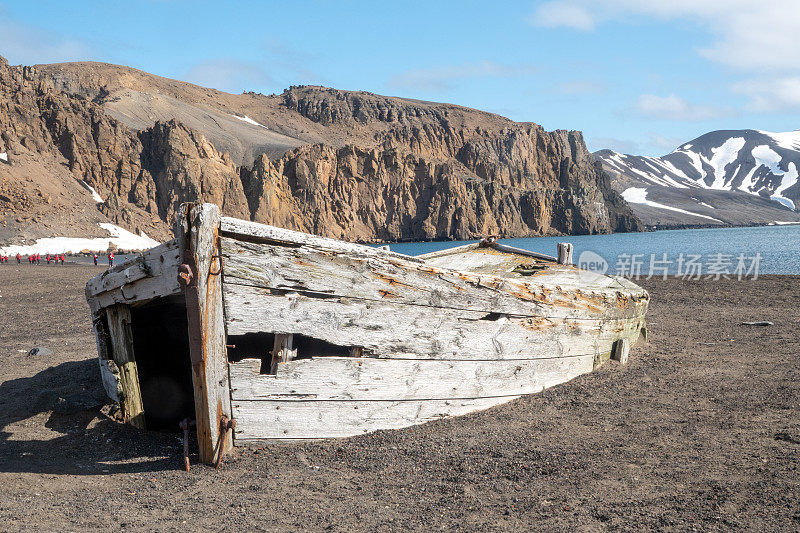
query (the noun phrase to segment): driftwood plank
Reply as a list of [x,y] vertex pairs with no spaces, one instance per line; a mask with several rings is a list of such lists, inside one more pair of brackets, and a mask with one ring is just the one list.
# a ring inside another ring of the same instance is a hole
[[495,406],[516,398],[516,396],[475,399],[455,400],[429,400],[352,402],[334,401],[287,402],[281,401],[233,401],[233,409],[237,424],[235,431],[237,441],[272,439],[312,439],[346,437],[383,429],[396,429],[447,417],[461,415]]
[[112,347],[113,360],[119,372],[119,379],[122,393],[121,406],[125,421],[136,427],[144,429],[146,425],[138,375],[138,370],[134,352],[131,322],[130,308],[126,305],[115,305],[106,309],[108,324]]
[[642,322],[640,318],[603,321],[492,316],[482,313],[448,309],[433,310],[428,307],[397,304],[386,301],[369,301],[347,298],[319,298],[296,294],[274,294],[265,289],[225,283],[223,288],[228,335],[265,332],[307,335],[343,347],[360,346],[374,357],[446,359],[519,359],[587,355],[599,356],[610,353],[613,341],[621,337],[636,337]]
[[[578,269],[567,269],[558,275],[548,277],[548,284],[454,271],[411,262],[384,254],[363,255],[344,251],[333,253],[305,247],[293,247],[243,242],[223,237],[222,246],[225,262],[225,282],[301,292],[315,292],[343,297],[356,297],[371,300],[383,300],[423,306],[540,317],[544,316],[586,318],[619,318],[640,316],[647,304],[646,293],[640,290],[642,298],[620,292],[617,282],[601,276],[610,286],[594,292],[567,288],[571,276],[578,276]],[[597,276],[586,272],[587,277]]]
[[593,369],[593,355],[575,357],[510,361],[416,360],[334,357],[318,357],[297,360],[277,365],[277,375],[260,374],[261,359],[246,359],[230,365],[232,400],[283,400],[287,401],[336,400],[361,401],[382,400],[470,399],[495,396],[510,396],[536,393],[546,388],[566,381]]
[[[194,266],[193,286],[186,288],[187,292],[197,290],[197,297],[187,298],[187,310],[190,325],[199,320],[200,338],[198,346],[190,342],[198,443],[200,460],[207,463],[213,462],[216,448],[219,440],[222,416],[231,417],[230,396],[222,299],[221,262],[218,257],[218,240],[220,217],[219,208],[211,203],[193,207],[185,203],[181,208],[178,226],[178,240],[182,256],[190,261]],[[225,440],[224,447],[232,448],[232,440]]]

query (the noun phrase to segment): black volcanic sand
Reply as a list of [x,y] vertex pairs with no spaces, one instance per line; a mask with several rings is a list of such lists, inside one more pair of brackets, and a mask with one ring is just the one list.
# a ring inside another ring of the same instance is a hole
[[[800,277],[768,277],[753,281],[644,281],[651,293],[650,342],[636,345],[627,367],[612,362],[600,370],[539,394],[473,415],[344,440],[238,449],[219,470],[196,464],[189,475],[182,471],[178,434],[138,432],[114,422],[109,405],[101,405],[95,348],[83,295],[84,281],[101,270],[83,266],[45,267],[1,265],[0,276],[0,530],[36,529],[245,530],[536,530],[589,531],[613,529],[797,531],[800,527],[800,346],[798,342]],[[53,355],[26,355],[33,346],[50,348]],[[772,327],[747,327],[740,321],[773,321]]]

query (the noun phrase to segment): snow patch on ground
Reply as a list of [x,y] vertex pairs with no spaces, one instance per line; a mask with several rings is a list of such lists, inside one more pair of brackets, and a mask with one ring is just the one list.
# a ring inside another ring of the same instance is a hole
[[128,251],[143,250],[158,246],[158,242],[150,238],[143,232],[138,236],[122,228],[109,223],[100,223],[99,226],[109,232],[110,237],[92,238],[54,237],[38,239],[35,244],[25,245],[11,245],[4,247],[0,247],[0,253],[11,256],[18,254],[24,255],[35,254],[78,253],[85,250],[90,251],[105,252],[112,243],[118,248]]
[[87,182],[81,180],[81,184],[91,193],[93,199],[98,203],[103,203],[104,199],[98,194],[94,188],[90,186]]
[[772,195],[769,199],[780,203],[794,210],[795,209],[795,205],[793,201],[789,199],[782,196],[776,195]]
[[701,201],[699,199],[692,197],[690,198],[698,203],[698,204],[711,209],[715,209],[715,207],[711,205]]
[[722,222],[722,221],[712,217],[673,207],[647,200],[647,192],[646,188],[636,187],[631,187],[623,191],[622,196],[627,202],[632,203],[646,205],[652,207],[673,211],[718,222]]
[[8,162],[8,157],[7,152],[2,152],[4,153],[0,153],[0,160],[5,161],[3,162]]
[[233,117],[237,119],[255,126],[261,127],[267,129],[269,129],[267,127],[252,119],[246,115],[243,117],[234,114]]
[[780,147],[792,150],[800,150],[800,130],[794,130],[794,131],[774,133],[775,132],[759,131],[759,132],[773,139]]
[[774,224],[777,225],[795,225],[800,224],[800,221],[775,221]]
[[752,149],[752,154],[756,161],[757,166],[762,165],[767,167],[773,175],[780,177],[781,183],[771,195],[771,199],[782,203],[794,209],[795,207],[793,201],[784,197],[782,193],[787,189],[796,184],[798,180],[798,170],[794,162],[788,163],[786,172],[779,167],[781,156],[769,147],[764,145],[759,145]]

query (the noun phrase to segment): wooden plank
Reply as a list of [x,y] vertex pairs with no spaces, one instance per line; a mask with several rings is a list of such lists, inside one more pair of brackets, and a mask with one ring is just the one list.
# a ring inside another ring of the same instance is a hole
[[330,238],[326,238],[258,223],[222,216],[220,230],[223,235],[242,241],[269,243],[296,246],[309,246],[319,250],[334,252],[348,252],[368,256],[385,256],[399,258],[410,262],[421,263],[420,259],[410,256],[396,253],[385,249],[350,243]]
[[106,313],[105,311],[92,312],[93,323],[93,327],[98,355],[98,360],[101,376],[101,381],[108,397],[119,404],[124,396],[120,379],[120,371],[113,359],[113,351]]
[[296,248],[243,242],[223,237],[222,246],[225,263],[225,282],[265,288],[317,293],[374,300],[386,300],[413,305],[540,317],[607,318],[637,317],[647,308],[647,293],[642,290],[622,290],[614,280],[588,273],[613,285],[599,292],[568,287],[568,277],[579,270],[573,269],[546,284],[441,269],[386,256],[376,255],[368,257],[348,252],[323,252],[305,247]]
[[286,363],[294,359],[297,354],[297,350],[293,348],[293,334],[275,334],[274,343],[272,354],[271,368],[270,373],[272,374],[276,374],[279,363]]
[[449,400],[373,401],[368,402],[318,401],[296,402],[274,401],[234,401],[233,410],[237,423],[235,434],[237,441],[272,439],[312,439],[345,437],[363,434],[371,431],[402,428],[451,416],[461,415],[495,406],[517,398],[517,396],[475,399]]
[[561,265],[573,265],[573,245],[570,243],[557,243],[557,263]]
[[615,342],[612,354],[612,358],[617,361],[618,361],[623,365],[627,364],[629,356],[630,350],[630,342],[628,338],[622,338]]
[[600,321],[492,316],[483,313],[397,304],[389,301],[371,301],[348,298],[319,298],[296,294],[273,294],[270,290],[227,283],[223,286],[228,335],[262,332],[303,334],[343,347],[359,346],[374,357],[440,359],[522,359],[586,355],[610,354],[612,342],[621,337],[636,337],[643,318]]
[[546,388],[593,370],[593,355],[575,357],[506,361],[430,360],[408,360],[340,357],[315,357],[308,359],[299,359],[277,365],[277,375],[260,374],[261,359],[246,359],[230,364],[231,392],[234,403],[241,400],[273,400],[302,401],[313,400],[382,401],[397,400],[456,399],[519,395],[537,393]]
[[[179,263],[179,246],[175,238],[160,245],[148,250],[125,262],[107,270],[103,273],[90,279],[87,285],[87,295],[92,296],[127,285],[131,284],[141,279],[156,277],[167,274],[167,270],[176,268]],[[177,279],[172,280],[177,288]]]
[[[230,396],[222,297],[221,262],[218,257],[218,240],[220,217],[219,208],[211,203],[198,206],[183,204],[180,211],[177,233],[181,256],[193,264],[193,286],[186,290],[196,290],[197,298],[187,298],[187,312],[190,316],[190,323],[199,322],[200,338],[198,345],[190,346],[198,443],[200,461],[212,464],[220,433],[222,416],[231,417]],[[232,439],[225,441],[224,446],[229,449],[232,445]]]
[[181,289],[177,280],[177,267],[180,262],[180,254],[177,241],[173,239],[141,254],[137,257],[113,268],[89,280],[86,286],[87,299],[93,311],[116,304],[139,305],[160,297],[179,294]]
[[134,352],[130,310],[128,305],[114,305],[106,309],[112,348],[113,359],[118,369],[122,395],[120,403],[125,421],[138,428],[145,429],[146,425],[138,375],[138,371]]

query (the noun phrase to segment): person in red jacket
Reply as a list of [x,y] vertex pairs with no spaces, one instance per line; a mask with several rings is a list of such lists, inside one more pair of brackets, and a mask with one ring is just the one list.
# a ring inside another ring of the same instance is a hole
[[60,256],[60,259],[62,266],[65,262],[65,255],[63,252]]
[[21,254],[18,252],[16,256],[17,262],[19,264],[21,264]]
[[114,258],[114,254],[111,250],[108,254],[108,261],[109,267],[112,267],[113,265]]
[[98,264],[98,256],[95,252],[95,254],[93,254],[93,258],[94,264],[96,267]]

